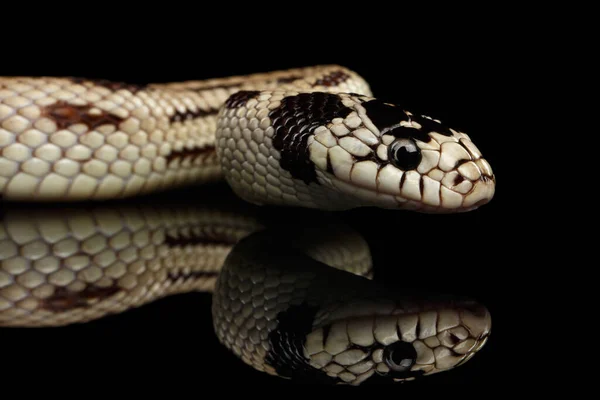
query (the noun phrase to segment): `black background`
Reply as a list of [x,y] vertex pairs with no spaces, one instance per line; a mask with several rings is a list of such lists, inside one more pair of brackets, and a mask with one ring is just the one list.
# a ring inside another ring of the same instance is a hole
[[[430,20],[428,14],[405,15],[393,9],[378,9],[363,13],[360,8],[345,8],[346,12],[319,7],[304,13],[270,15],[238,9],[230,19],[231,5],[205,13],[179,10],[174,14],[138,15],[90,8],[78,12],[82,22],[73,23],[72,15],[27,15],[28,31],[4,41],[5,55],[0,62],[0,75],[30,75],[79,76],[140,83],[201,79],[321,64],[338,63],[359,72],[370,83],[375,96],[438,119],[469,134],[493,168],[497,178],[497,194],[491,203],[469,214],[435,216],[369,209],[346,212],[341,216],[363,233],[372,247],[377,273],[387,284],[440,290],[474,297],[487,306],[493,317],[493,333],[487,346],[468,363],[452,371],[417,381],[409,385],[452,384],[501,384],[519,350],[515,309],[523,306],[515,293],[520,267],[512,261],[521,244],[512,216],[515,194],[510,166],[517,156],[508,151],[511,125],[509,98],[517,96],[513,82],[521,54],[506,34],[511,21],[493,22],[482,17],[477,25],[452,19]],[[67,377],[97,374],[95,380],[130,382],[129,377],[142,386],[148,382],[189,387],[214,384],[223,387],[253,385],[288,385],[287,381],[261,374],[244,365],[217,342],[210,321],[210,295],[190,294],[165,299],[123,314],[84,325],[58,329],[0,330],[4,359],[11,359],[11,369],[28,368],[41,375],[51,373]],[[21,24],[24,18],[22,12],[5,15],[9,26]],[[201,189],[177,192],[176,196],[202,196]]]

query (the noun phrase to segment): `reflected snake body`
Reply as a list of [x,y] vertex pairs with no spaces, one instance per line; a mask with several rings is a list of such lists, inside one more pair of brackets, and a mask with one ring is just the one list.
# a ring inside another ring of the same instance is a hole
[[[8,201],[51,202],[126,198],[181,186],[225,179],[236,195],[249,203],[338,210],[367,206],[437,213],[470,211],[488,202],[494,195],[495,179],[492,170],[468,136],[436,121],[371,97],[369,85],[354,72],[340,66],[323,66],[205,81],[140,86],[72,78],[0,78],[0,196]],[[213,321],[219,340],[252,367],[274,375],[324,382],[359,384],[375,375],[401,380],[450,369],[468,360],[486,342],[491,325],[488,310],[469,300],[415,296],[410,299],[382,289],[369,280],[372,272],[370,253],[364,239],[347,227],[265,230],[254,214],[199,208],[185,211],[156,207],[65,209],[56,214],[8,211],[0,224],[0,326],[52,326],[83,322],[135,307],[166,295],[195,290],[214,292]]]
[[[370,279],[373,273],[371,254],[365,239],[354,230],[334,219],[319,217],[317,223],[296,223],[291,226],[267,226],[258,216],[257,209],[240,204],[235,207],[166,204],[150,206],[113,206],[23,209],[6,207],[0,222],[0,327],[44,327],[86,322],[124,311],[172,294],[194,291],[210,292],[213,296],[212,312],[214,329],[220,341],[246,363],[258,370],[277,376],[312,382],[360,384],[373,376],[402,380],[447,370],[467,361],[484,345],[490,331],[490,315],[484,307],[470,300],[424,294],[412,295],[383,288]],[[404,365],[392,354],[406,358]]]

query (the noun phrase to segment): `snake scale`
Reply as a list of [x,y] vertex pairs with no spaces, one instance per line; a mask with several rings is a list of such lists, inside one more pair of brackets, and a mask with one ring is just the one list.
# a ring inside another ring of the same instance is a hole
[[404,380],[450,369],[469,360],[485,343],[490,331],[490,312],[472,300],[416,295],[409,298],[379,287],[370,279],[372,268],[368,245],[354,230],[333,223],[325,228],[279,227],[270,231],[248,214],[201,207],[186,211],[154,207],[75,208],[76,201],[131,198],[183,186],[225,180],[237,197],[254,206],[270,205],[325,210],[345,210],[366,206],[433,213],[466,212],[492,200],[496,180],[490,166],[467,134],[448,127],[438,121],[372,97],[368,83],[355,72],[335,64],[229,78],[143,86],[78,78],[0,77],[0,195],[7,203],[32,202],[42,208],[57,202],[75,204],[58,212],[23,212],[10,205],[0,225],[0,326],[55,326],[87,321],[134,307],[170,294],[196,290],[213,292],[213,323],[219,340],[248,364],[270,374],[322,382],[359,384],[375,376]]

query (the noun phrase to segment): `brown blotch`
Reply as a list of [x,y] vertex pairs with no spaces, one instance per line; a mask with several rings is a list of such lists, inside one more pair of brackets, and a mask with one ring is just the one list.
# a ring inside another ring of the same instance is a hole
[[185,149],[178,151],[173,151],[165,157],[168,166],[173,160],[180,160],[180,162],[184,162],[187,158],[193,163],[199,156],[214,152],[215,148],[213,146],[209,146],[204,148]]
[[[113,125],[118,126],[125,119],[88,105],[76,105],[70,104],[64,101],[59,101],[43,108],[42,115],[52,120],[56,123],[58,129],[65,129],[70,126],[81,123],[87,125],[91,130],[103,125]],[[101,112],[89,113],[93,108]]]
[[54,312],[62,312],[77,308],[85,308],[89,306],[91,301],[96,300],[102,300],[112,296],[121,290],[114,282],[112,286],[106,287],[100,287],[93,285],[87,286],[84,290],[79,292],[71,291],[63,287],[56,288],[53,295],[41,301],[41,308]]
[[94,86],[98,86],[103,87],[116,92],[120,90],[126,90],[134,94],[138,93],[140,91],[147,89],[147,85],[142,85],[132,84],[121,82],[116,82],[108,80],[104,80],[100,79],[99,80],[74,77],[71,79],[73,83],[78,84],[92,83]]
[[350,78],[350,75],[343,71],[334,71],[324,76],[316,81],[312,86],[323,86],[328,87],[335,86],[345,81]]
[[191,110],[187,110],[183,112],[178,111],[168,119],[171,123],[176,122],[180,122],[188,120],[192,120],[198,118],[200,118],[212,115],[217,115],[219,111],[218,109],[213,109],[205,110],[199,109],[195,111]]
[[280,84],[292,83],[293,82],[300,79],[303,79],[303,76],[295,75],[291,75],[293,76],[279,78],[276,82]]

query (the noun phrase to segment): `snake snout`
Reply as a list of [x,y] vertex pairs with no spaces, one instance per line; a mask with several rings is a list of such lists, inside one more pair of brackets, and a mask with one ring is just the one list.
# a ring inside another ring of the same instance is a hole
[[462,205],[462,211],[469,211],[484,205],[490,202],[494,196],[495,192],[495,177],[488,162],[484,158],[480,158],[475,161],[469,161],[463,169],[459,166],[458,170],[459,176],[455,179],[472,183],[471,189],[465,194]]

